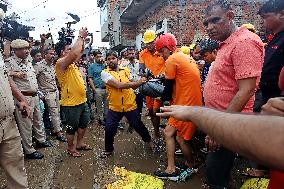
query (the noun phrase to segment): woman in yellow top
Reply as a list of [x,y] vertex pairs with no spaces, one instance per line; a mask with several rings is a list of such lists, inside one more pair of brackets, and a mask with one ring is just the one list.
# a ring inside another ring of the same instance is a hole
[[142,138],[142,140],[148,144],[153,150],[154,146],[151,139],[151,138],[147,129],[141,120],[141,117],[136,105],[135,96],[133,89],[137,88],[145,82],[145,79],[142,79],[136,82],[131,82],[131,77],[130,72],[128,68],[118,66],[118,56],[116,52],[111,51],[106,54],[106,60],[108,68],[102,71],[101,75],[102,81],[106,84],[106,88],[108,93],[109,109],[106,121],[105,132],[105,151],[102,152],[101,157],[105,158],[110,155],[111,155],[114,150],[113,144],[114,140],[120,120],[125,116],[130,124]]

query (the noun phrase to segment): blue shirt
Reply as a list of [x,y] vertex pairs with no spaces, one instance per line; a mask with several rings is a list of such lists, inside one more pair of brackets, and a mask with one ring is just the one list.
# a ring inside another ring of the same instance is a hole
[[105,85],[101,78],[101,73],[105,68],[104,64],[99,64],[95,62],[93,64],[92,63],[88,69],[88,77],[92,78],[94,82],[95,88],[105,88]]

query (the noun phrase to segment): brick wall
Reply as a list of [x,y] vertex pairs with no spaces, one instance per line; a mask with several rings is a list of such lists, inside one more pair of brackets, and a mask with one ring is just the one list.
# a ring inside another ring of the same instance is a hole
[[[205,1],[189,0],[168,0],[153,11],[146,15],[135,25],[125,27],[122,31],[122,36],[128,39],[135,40],[135,36],[140,33],[144,33],[146,29],[151,27],[158,22],[164,20],[166,17],[168,20],[168,32],[173,33],[177,38],[179,46],[183,44],[187,45],[191,43],[195,35],[198,34],[201,36],[206,36],[206,33],[202,23],[203,21],[203,11],[207,6],[210,0]],[[236,24],[250,23],[254,24],[258,30],[261,30],[261,19],[257,14],[258,10],[261,5],[260,0],[250,1],[248,2],[244,0],[238,1],[232,0],[234,7],[237,10],[236,15]]]
[[135,40],[137,34],[136,32],[137,28],[136,30],[136,25],[132,24],[122,24],[121,29],[122,34],[125,39],[130,40]]

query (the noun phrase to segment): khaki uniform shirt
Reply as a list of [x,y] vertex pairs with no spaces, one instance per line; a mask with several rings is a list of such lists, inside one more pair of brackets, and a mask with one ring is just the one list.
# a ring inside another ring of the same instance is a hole
[[35,71],[32,65],[32,63],[27,61],[28,60],[22,60],[15,55],[5,60],[7,68],[8,66],[9,71],[18,72],[20,71],[26,73],[26,78],[22,79],[14,77],[13,78],[13,79],[20,91],[29,92],[37,92],[38,90],[38,86]]
[[14,110],[14,108],[15,110],[13,97],[8,78],[8,71],[4,63],[2,55],[0,53],[0,110],[1,108],[0,115],[0,121],[6,117],[9,116],[13,115]]
[[37,63],[34,67],[38,82],[39,88],[42,92],[52,92],[57,90],[56,77],[54,66],[52,65],[49,66],[45,60],[42,61]]

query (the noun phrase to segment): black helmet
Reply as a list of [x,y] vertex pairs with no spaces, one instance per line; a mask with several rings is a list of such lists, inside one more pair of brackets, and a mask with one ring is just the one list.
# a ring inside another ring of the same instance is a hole
[[152,79],[147,82],[141,85],[139,89],[140,92],[145,95],[153,98],[161,97],[164,90],[163,80],[161,79]]

